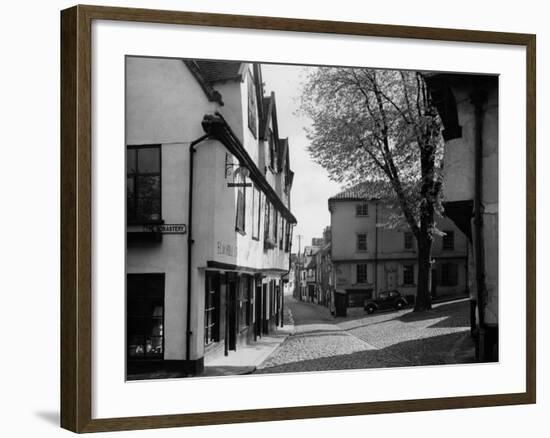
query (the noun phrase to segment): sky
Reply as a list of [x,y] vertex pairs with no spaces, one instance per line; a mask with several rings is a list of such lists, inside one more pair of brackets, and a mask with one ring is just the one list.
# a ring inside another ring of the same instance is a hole
[[301,85],[305,80],[307,71],[305,67],[284,65],[262,64],[262,78],[265,85],[264,94],[275,93],[279,134],[280,138],[289,137],[290,167],[295,173],[291,194],[291,210],[297,219],[297,224],[294,230],[292,252],[297,253],[299,246],[303,252],[304,246],[311,245],[312,237],[322,237],[322,230],[330,224],[330,214],[328,208],[328,198],[341,191],[339,184],[330,180],[326,171],[319,165],[313,162],[307,150],[308,142],[304,128],[311,125],[311,120],[305,116],[297,114],[301,92]]

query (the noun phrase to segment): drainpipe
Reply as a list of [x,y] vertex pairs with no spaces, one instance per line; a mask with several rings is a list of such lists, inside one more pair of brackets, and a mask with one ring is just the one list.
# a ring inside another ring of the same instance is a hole
[[373,298],[378,296],[378,274],[377,276],[378,268],[378,232],[377,228],[378,218],[378,200],[375,204],[375,243],[374,266],[374,277],[375,293]]
[[194,156],[195,146],[210,137],[210,134],[206,134],[191,142],[189,146],[189,187],[188,210],[188,221],[187,232],[188,236],[187,241],[188,245],[187,250],[187,300],[186,333],[186,361],[190,362],[190,344],[193,333],[191,329],[191,315],[192,281],[192,246],[194,242],[192,234],[193,192]]
[[478,353],[479,359],[483,360],[485,356],[485,317],[484,313],[485,309],[485,292],[486,288],[485,279],[485,271],[483,255],[483,243],[482,188],[483,168],[482,164],[483,156],[483,141],[482,137],[484,109],[483,106],[487,99],[487,92],[477,89],[471,96],[471,101],[475,109],[475,181],[474,204],[474,215],[475,237],[474,246],[476,270],[476,283],[478,307],[479,321],[478,344],[479,348]]

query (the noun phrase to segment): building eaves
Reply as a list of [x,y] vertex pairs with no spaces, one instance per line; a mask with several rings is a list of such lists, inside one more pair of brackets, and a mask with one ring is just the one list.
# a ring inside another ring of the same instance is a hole
[[206,81],[208,81],[211,85],[218,82],[234,81],[238,81],[242,80],[241,63],[242,62],[227,61],[194,60]]
[[213,87],[209,80],[205,76],[199,66],[196,60],[183,60],[184,63],[188,68],[199,84],[209,100],[213,102],[216,102],[223,106],[224,105],[221,94],[216,90]]
[[295,217],[274,190],[248,153],[238,138],[227,123],[221,114],[217,113],[214,115],[205,115],[202,122],[203,131],[219,141],[239,160],[240,164],[249,170],[250,177],[262,191],[277,210],[284,216],[286,220],[293,224],[298,223]]
[[361,183],[346,189],[335,195],[329,198],[329,202],[334,201],[374,201],[390,197],[392,194],[392,187],[387,181],[371,181]]

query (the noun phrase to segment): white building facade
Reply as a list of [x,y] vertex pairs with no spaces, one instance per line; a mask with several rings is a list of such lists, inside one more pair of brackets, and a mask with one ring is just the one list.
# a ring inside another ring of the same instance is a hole
[[[335,195],[329,199],[332,235],[331,260],[333,265],[335,296],[333,300],[337,315],[349,307],[363,307],[365,300],[377,297],[381,291],[396,290],[413,300],[416,294],[418,271],[416,241],[412,233],[407,229],[390,229],[379,225],[386,223],[391,212],[386,203],[376,199],[365,199],[360,185]],[[435,237],[432,249],[431,295],[435,298],[467,295],[468,281],[468,265],[467,260],[468,240],[452,221],[443,217],[438,217],[435,224],[445,235]]]
[[296,221],[289,208],[293,174],[290,169],[288,140],[279,138],[274,94],[264,96],[260,65],[248,63],[129,57],[126,61],[127,203],[127,366],[129,375],[152,370],[173,370],[189,375],[201,374],[205,362],[221,354],[230,354],[243,343],[252,342],[282,322],[283,282],[288,276],[292,227]]

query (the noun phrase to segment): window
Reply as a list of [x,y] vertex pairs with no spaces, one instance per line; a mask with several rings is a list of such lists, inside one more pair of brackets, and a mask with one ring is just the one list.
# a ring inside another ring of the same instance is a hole
[[265,205],[264,228],[264,249],[272,249],[275,245],[275,241],[273,235],[273,217],[272,217],[274,209],[271,204],[266,198]]
[[244,185],[245,183],[245,179],[243,175],[239,172],[237,179],[241,185],[237,187],[237,194],[236,217],[236,230],[243,234],[245,233],[245,222],[246,200],[246,194]]
[[272,234],[276,244],[278,237],[278,232],[279,224],[278,211],[275,209],[273,209],[273,232]]
[[449,231],[445,231],[444,230],[445,234],[443,237],[443,249],[446,250],[453,250],[454,248],[454,231],[448,230]]
[[456,286],[458,281],[458,267],[456,263],[443,263],[441,266],[441,286]]
[[253,187],[252,192],[252,238],[258,240],[259,240],[260,227],[261,215],[261,192],[255,187]]
[[291,247],[292,233],[292,226],[288,221],[286,224],[285,249],[285,252],[289,252]]
[[414,265],[404,265],[403,268],[403,284],[406,285],[414,285]]
[[253,77],[250,73],[248,76],[248,126],[255,139],[257,136],[256,126],[257,124],[257,110],[255,89],[253,81]]
[[126,154],[127,176],[127,222],[132,223],[156,222],[161,220],[161,149],[157,144],[152,146],[128,146]]
[[207,272],[205,280],[205,301],[204,342],[207,345],[219,341],[219,327],[220,305],[219,280],[219,274],[215,272]]
[[363,233],[364,234],[357,234],[357,243],[356,248],[357,246],[357,251],[367,251],[367,234]]
[[357,271],[356,274],[356,279],[358,284],[365,284],[368,282],[367,279],[367,264],[357,264],[356,267]]
[[133,359],[158,357],[162,359],[163,355],[164,291],[164,274],[127,274],[126,310],[127,314],[127,346],[128,358]]
[[251,285],[250,283],[252,279],[249,275],[245,275],[240,278],[238,289],[239,293],[238,314],[238,322],[240,330],[250,325],[250,301]]
[[404,232],[404,249],[407,250],[412,250],[413,248],[413,233],[411,232]]
[[356,204],[356,216],[368,216],[368,204],[366,203],[362,203],[360,204]]
[[285,220],[282,216],[280,220],[279,241],[279,249],[282,250],[283,250],[284,241],[285,237]]
[[272,130],[270,128],[269,133],[268,141],[269,151],[269,166],[273,172],[274,168],[275,170],[275,140],[274,135]]

